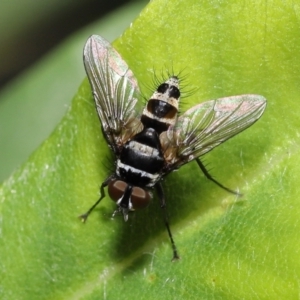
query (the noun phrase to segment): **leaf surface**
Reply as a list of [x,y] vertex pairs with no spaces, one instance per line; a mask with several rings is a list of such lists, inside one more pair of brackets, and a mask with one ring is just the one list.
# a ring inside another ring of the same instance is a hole
[[1,291],[6,299],[233,299],[296,299],[299,292],[299,166],[299,81],[300,75],[299,6],[289,1],[284,3],[280,1],[247,3],[218,1],[169,1],[157,0],[149,3],[133,24],[114,44],[133,70],[146,97],[150,95],[154,76],[161,78],[161,73],[180,73],[184,78],[182,111],[205,100],[247,93],[261,94],[268,99],[268,106],[264,115],[255,125],[205,156],[204,160],[214,176],[226,186],[238,188],[245,196],[237,198],[205,179],[195,163],[190,163],[168,177],[164,182],[172,231],[182,259],[171,264],[171,249],[163,223],[158,201],[154,199],[149,208],[132,214],[127,224],[120,218],[110,219],[115,205],[106,197],[84,225],[75,217],[88,209],[99,196],[98,188],[113,166],[109,161],[109,151],[101,133],[100,126],[87,79],[82,83],[70,109],[51,135],[28,160],[25,164],[4,183],[0,191],[1,201]]

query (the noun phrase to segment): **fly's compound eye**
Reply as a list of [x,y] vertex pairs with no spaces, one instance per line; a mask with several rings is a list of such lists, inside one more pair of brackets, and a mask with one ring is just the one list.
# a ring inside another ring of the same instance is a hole
[[[137,187],[133,187],[130,196],[130,201],[129,208],[134,210],[136,209],[140,209],[144,208],[148,206],[150,202],[152,197],[151,197],[150,193],[141,188]],[[125,182],[120,180],[115,180],[111,182],[110,182],[108,186],[108,193],[110,197],[113,201],[118,202],[124,195],[128,186],[129,185]]]
[[131,197],[131,202],[133,209],[140,209],[144,208],[148,206],[151,200],[151,196],[150,193],[141,188],[137,187],[133,187]]
[[127,187],[128,186],[126,182],[119,180],[114,180],[108,184],[108,193],[111,199],[116,202],[123,196]]

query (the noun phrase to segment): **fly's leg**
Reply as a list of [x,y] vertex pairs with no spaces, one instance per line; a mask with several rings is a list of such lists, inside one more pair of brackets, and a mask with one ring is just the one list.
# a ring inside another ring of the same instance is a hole
[[161,206],[163,213],[164,222],[167,229],[168,233],[171,243],[173,251],[173,256],[172,261],[174,261],[180,259],[177,250],[170,228],[169,224],[168,217],[166,209],[166,205],[165,198],[162,186],[159,182],[156,186],[156,189],[158,197],[160,201]]
[[83,223],[85,223],[89,215],[105,196],[105,192],[104,189],[110,182],[114,177],[113,176],[109,176],[101,185],[100,190],[100,197],[90,209],[85,213],[79,216]]
[[196,161],[201,170],[208,179],[212,181],[220,187],[225,190],[229,192],[238,196],[242,196],[242,194],[236,191],[226,187],[213,178],[209,173],[203,164],[200,160],[201,159],[197,158]]

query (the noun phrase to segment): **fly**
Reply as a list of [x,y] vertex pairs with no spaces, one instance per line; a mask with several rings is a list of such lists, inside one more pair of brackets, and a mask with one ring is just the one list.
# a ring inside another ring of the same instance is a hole
[[195,160],[205,176],[222,188],[234,194],[238,193],[224,186],[211,176],[199,158],[217,146],[250,126],[260,118],[266,108],[266,100],[263,96],[248,94],[211,100],[197,105],[178,116],[180,97],[180,82],[178,76],[172,76],[166,81],[160,84],[149,100],[144,108],[139,100],[140,92],[137,81],[126,63],[119,54],[106,40],[99,36],[93,35],[88,40],[84,48],[84,64],[91,87],[104,136],[115,157],[115,171],[101,184],[99,200],[84,214],[80,216],[84,223],[92,211],[105,196],[106,186],[110,198],[116,202],[118,208],[114,213],[121,213],[127,222],[129,212],[148,206],[152,198],[151,190],[155,190],[164,214],[164,221],[171,243],[173,251],[173,260],[180,258],[170,229],[166,208],[166,201],[161,180],[174,170],[191,161]]

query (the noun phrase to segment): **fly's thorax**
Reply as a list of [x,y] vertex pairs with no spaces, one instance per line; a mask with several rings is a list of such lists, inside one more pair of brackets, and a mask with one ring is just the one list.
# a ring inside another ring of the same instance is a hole
[[176,76],[171,76],[168,80],[161,84],[153,94],[147,104],[143,111],[142,115],[141,120],[144,126],[148,128],[152,128],[156,130],[159,135],[162,132],[167,130],[171,125],[175,125],[177,118],[179,103],[180,99],[179,80]]
[[127,142],[124,146],[117,161],[116,172],[117,176],[130,184],[142,187],[153,187],[158,182],[161,177],[160,173],[164,165],[164,159],[159,138],[157,132],[151,128],[147,128],[133,137],[133,139]]

